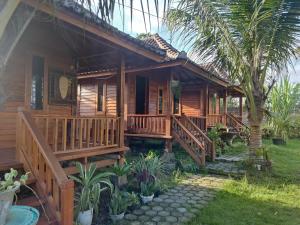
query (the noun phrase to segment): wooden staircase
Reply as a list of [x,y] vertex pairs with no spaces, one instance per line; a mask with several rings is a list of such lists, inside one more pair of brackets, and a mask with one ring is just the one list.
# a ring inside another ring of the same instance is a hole
[[186,151],[194,160],[198,165],[203,166],[205,165],[206,157],[208,157],[212,160],[216,159],[215,158],[215,148],[213,143],[200,128],[196,125],[187,117],[184,115],[179,117],[173,116],[172,119],[172,134],[175,139]]
[[68,175],[78,173],[73,161],[79,161],[87,165],[92,162],[96,163],[97,168],[109,166],[121,159],[120,152],[124,152],[127,148],[119,145],[119,135],[118,131],[119,127],[118,118],[108,117],[95,118],[81,117],[73,117],[33,116],[28,112],[18,112],[16,126],[16,149],[1,149],[0,166],[0,174],[3,174],[11,168],[17,169],[20,173],[30,172],[30,178],[27,184],[36,194],[36,195],[26,187],[22,187],[18,197],[17,204],[31,206],[36,208],[40,211],[41,215],[38,225],[50,224],[73,225],[74,195],[74,182],[68,178]]
[[[74,182],[67,177],[64,171],[49,145],[48,146],[44,138],[33,119],[28,112],[19,112],[17,119],[17,134],[16,153],[17,157],[23,165],[25,171],[29,171],[36,181],[32,185],[37,194],[42,201],[47,214],[50,219],[46,224],[54,224],[69,225],[73,224],[73,210]],[[29,202],[24,199],[24,204]],[[42,215],[41,222],[45,219]]]
[[230,113],[226,113],[226,125],[228,128],[228,132],[234,134],[235,134],[240,137],[240,138],[246,142],[249,140],[249,136],[248,135],[247,130],[249,130],[249,127],[237,118],[232,114]]

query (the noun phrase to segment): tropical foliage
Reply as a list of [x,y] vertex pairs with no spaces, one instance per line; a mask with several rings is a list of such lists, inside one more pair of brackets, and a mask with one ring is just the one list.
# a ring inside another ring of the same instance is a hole
[[90,164],[88,168],[77,161],[76,166],[79,172],[79,176],[70,176],[70,178],[74,180],[79,186],[79,191],[75,194],[76,208],[76,213],[81,212],[92,209],[98,214],[100,196],[101,192],[102,192],[108,188],[113,191],[113,186],[108,178],[115,174],[108,172],[96,173],[96,164],[94,163]]
[[249,120],[251,129],[250,140],[250,148],[254,157],[255,149],[262,147],[261,126],[266,109],[265,104],[271,90],[275,83],[277,75],[291,63],[293,58],[296,54],[296,46],[300,33],[300,2],[297,0],[289,0],[287,1],[279,0],[205,0],[189,1],[191,0],[179,0],[178,6],[168,12],[168,24],[170,29],[175,33],[180,41],[192,49],[192,55],[198,62],[212,64],[216,70],[227,71],[228,75],[232,82],[240,84],[246,97],[246,102],[249,113]]
[[28,173],[21,175],[20,179],[17,179],[18,173],[18,171],[12,168],[11,168],[9,173],[5,173],[4,178],[4,179],[0,181],[0,192],[2,192],[8,190],[12,190],[12,189],[20,187],[21,185],[25,185],[28,178]]
[[117,215],[126,212],[127,208],[133,205],[137,205],[139,204],[139,200],[138,196],[134,193],[124,192],[126,191],[121,191],[116,187],[112,195],[110,203],[110,211],[111,215]]
[[287,140],[289,135],[289,131],[292,127],[293,123],[292,115],[295,110],[296,104],[300,97],[300,84],[294,84],[290,83],[288,77],[286,77],[281,79],[279,83],[274,87],[271,93],[271,96],[269,104],[269,109],[271,114],[269,118],[269,122],[270,126],[274,129],[275,135],[284,139]]

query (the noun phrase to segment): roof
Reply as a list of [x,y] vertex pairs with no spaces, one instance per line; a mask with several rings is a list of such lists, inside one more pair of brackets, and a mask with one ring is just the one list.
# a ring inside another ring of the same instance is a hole
[[167,56],[166,60],[172,60],[181,58],[182,59],[187,59],[187,55],[186,52],[182,51],[182,52],[179,51],[164,39],[158,34],[156,33],[157,34],[152,34],[146,35],[146,37],[142,39],[144,42],[145,43],[162,50],[166,51],[166,56]]
[[[111,36],[116,36],[121,39],[143,49],[145,51],[149,51],[155,54],[160,57],[164,58],[167,53],[163,50],[153,46],[143,41],[133,37],[126,33],[121,31],[100,18],[95,14],[85,8],[74,0],[49,0],[45,3],[45,7],[39,7],[39,9],[45,12],[47,11],[53,12],[53,8],[44,9],[48,6],[55,5],[55,10],[57,11],[60,9],[69,12],[73,15],[80,18],[84,18],[84,22],[85,21],[90,24],[96,25],[96,26],[105,30],[105,31],[113,35]],[[37,6],[37,2],[33,0],[27,0],[23,2],[33,6]],[[54,16],[57,16],[59,14],[56,12],[54,12]]]
[[186,52],[182,51],[181,52],[174,47],[164,39],[158,34],[157,33],[155,34],[149,34],[145,36],[142,40],[146,43],[153,46],[154,47],[159,48],[166,51],[166,57],[165,61],[174,60],[184,59],[189,63],[197,66],[206,71],[210,73],[218,79],[220,79],[225,82],[228,82],[224,73],[219,71],[214,67],[210,64],[202,65],[198,64],[192,60],[188,57]]

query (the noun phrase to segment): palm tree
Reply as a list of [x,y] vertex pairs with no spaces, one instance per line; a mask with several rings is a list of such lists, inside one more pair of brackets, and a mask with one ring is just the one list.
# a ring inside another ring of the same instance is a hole
[[297,40],[300,36],[300,0],[264,0],[179,0],[177,7],[169,11],[167,19],[167,23],[169,27],[182,42],[188,45],[191,49],[194,57],[201,62],[208,62],[216,67],[227,71],[228,75],[232,82],[237,82],[241,86],[246,97],[246,102],[249,113],[248,117],[251,129],[250,136],[250,148],[251,156],[255,157],[256,150],[262,146],[262,141],[261,126],[265,111],[265,104],[269,94],[277,79],[279,73],[292,63],[292,59],[296,56]]

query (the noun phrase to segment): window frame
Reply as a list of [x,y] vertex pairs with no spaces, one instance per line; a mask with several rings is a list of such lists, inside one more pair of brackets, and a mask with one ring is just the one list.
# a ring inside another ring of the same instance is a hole
[[[158,87],[157,104],[157,115],[163,115],[164,113],[165,108],[164,105],[164,90],[162,86],[160,86]],[[161,97],[161,114],[160,111],[160,99]],[[160,92],[160,90],[162,94],[160,97]]]
[[[46,78],[46,70],[47,66],[46,61],[46,57],[42,55],[33,53],[33,54],[30,55],[30,61],[31,68],[29,76],[30,74],[29,93],[29,106],[30,110],[38,111],[42,111],[45,110],[46,103],[46,99],[47,97],[45,93],[47,87]],[[43,75],[41,76],[43,80],[42,83],[42,92],[41,90],[42,97],[42,101],[41,108],[33,108],[32,105],[32,100],[33,86],[32,88],[33,82],[33,61],[34,57],[41,58],[43,59]]]
[[[96,114],[105,114],[106,112],[106,97],[107,95],[106,90],[107,86],[105,85],[107,85],[105,81],[101,80],[99,80],[96,85],[97,94],[96,97]],[[99,86],[101,83],[103,87],[101,88],[103,89],[102,92],[102,111],[98,111],[99,107],[98,108],[99,100]]]

